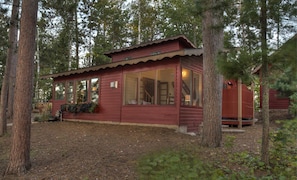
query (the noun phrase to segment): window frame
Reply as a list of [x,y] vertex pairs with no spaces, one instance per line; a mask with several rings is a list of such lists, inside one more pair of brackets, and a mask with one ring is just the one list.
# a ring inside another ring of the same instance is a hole
[[[181,70],[181,89],[180,94],[181,106],[188,107],[196,107],[201,108],[203,107],[202,98],[203,98],[202,91],[202,73],[196,72],[188,68],[184,67],[182,67]],[[189,85],[184,84],[184,76],[188,76],[189,78]],[[189,91],[185,96],[183,93],[183,91]],[[194,99],[194,94],[197,97],[195,98]]]
[[[164,67],[156,69],[149,69],[140,71],[126,72],[123,77],[124,78],[123,101],[123,105],[136,105],[141,106],[145,105],[154,106],[165,106],[167,105],[172,106],[176,105],[176,100],[173,98],[172,102],[168,101],[167,102],[169,103],[163,104],[162,104],[158,101],[160,101],[159,90],[160,92],[159,86],[160,78],[160,72],[163,70],[167,70],[172,71],[174,75],[171,82],[169,78],[168,85],[169,86],[173,85],[172,90],[171,88],[171,93],[168,93],[167,96],[171,95],[171,96],[175,97],[177,88],[173,86],[176,84],[176,67],[171,66],[169,67]],[[153,86],[154,90],[153,95],[151,102],[146,102],[144,98],[143,92],[141,92],[143,87],[143,83],[142,79],[149,79],[150,81],[154,81],[154,85]],[[129,88],[134,88],[133,93],[135,90],[135,96],[128,95]],[[126,81],[130,81],[131,83],[135,84],[135,86],[131,87],[127,84],[128,82]],[[150,76],[146,76],[143,74],[147,74],[153,71],[154,74]],[[129,80],[127,79],[130,75],[131,79]],[[132,78],[135,78],[133,83],[133,79]],[[131,96],[131,98],[127,97]],[[133,76],[134,73],[134,77]]]
[[[100,90],[101,84],[100,86],[101,80],[102,79],[98,76],[94,76],[90,77],[77,79],[68,80],[64,81],[59,81],[54,83],[54,100],[65,100],[66,102],[66,104],[77,104],[94,103],[99,104],[100,98]],[[79,82],[80,81],[86,81],[87,86],[86,91],[87,89],[87,100],[83,102],[77,102],[77,88],[78,90],[77,82]],[[95,91],[92,91],[92,79],[97,79],[98,82],[97,87],[97,93],[98,97],[96,102],[92,101],[92,93]],[[56,85],[58,84],[64,84],[63,99],[57,99]],[[72,103],[68,101],[70,96],[71,92],[69,92],[69,84],[72,83]]]

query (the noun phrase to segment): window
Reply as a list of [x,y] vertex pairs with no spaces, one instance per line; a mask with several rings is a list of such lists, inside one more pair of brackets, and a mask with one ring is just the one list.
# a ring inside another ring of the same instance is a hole
[[72,82],[68,82],[67,89],[67,103],[74,103],[74,96],[73,91],[74,93],[74,83],[71,81]]
[[125,85],[124,100],[124,104],[128,104],[133,105],[133,104],[144,105],[148,105],[157,104],[161,105],[174,104],[174,83],[175,71],[172,67],[167,69],[163,69],[133,73],[127,73],[125,76]]
[[99,99],[99,78],[94,78],[92,79],[91,80],[91,101],[95,103],[98,103]]
[[128,73],[130,74],[126,74],[125,85],[125,104],[138,104],[138,84],[139,74],[137,73]]
[[55,86],[55,99],[58,100],[63,100],[65,97],[65,83],[56,83]]
[[181,101],[182,105],[191,106],[202,106],[202,75],[197,73],[194,73],[190,70],[183,68],[182,71],[182,82]]
[[86,80],[78,80],[80,81],[76,81],[76,102],[77,104],[82,103],[84,103],[88,101],[88,81]]
[[67,104],[74,104],[93,103],[98,104],[99,102],[100,79],[98,78],[89,78],[87,79],[71,81],[56,83],[54,86],[54,96],[56,100],[65,100]]
[[166,69],[163,69],[158,71],[158,84],[157,88],[158,96],[157,102],[162,105],[165,104],[174,104],[174,94],[175,96],[174,85],[175,73],[174,69],[170,68]]
[[141,73],[140,84],[140,103],[144,104],[145,105],[150,104],[154,104],[155,100],[155,83],[156,71],[146,71]]

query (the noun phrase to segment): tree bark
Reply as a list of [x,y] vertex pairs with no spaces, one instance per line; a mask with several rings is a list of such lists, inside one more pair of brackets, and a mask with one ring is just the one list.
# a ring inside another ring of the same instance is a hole
[[22,8],[20,30],[20,37],[18,53],[18,59],[17,68],[15,89],[14,104],[13,124],[12,131],[12,145],[10,153],[9,163],[5,174],[16,174],[21,175],[31,168],[30,155],[31,115],[32,109],[33,81],[34,62],[35,44],[38,2],[38,0],[22,0]]
[[260,18],[261,26],[261,41],[262,61],[262,96],[262,115],[263,123],[262,140],[261,155],[261,159],[264,163],[268,165],[269,163],[269,78],[268,65],[267,44],[267,4],[266,0],[261,0],[261,20]]
[[222,76],[218,72],[216,66],[216,62],[218,58],[220,50],[223,48],[223,13],[222,9],[216,7],[220,2],[220,0],[216,0],[210,1],[207,0],[203,2],[206,8],[204,9],[202,22],[203,26],[203,43],[204,47],[203,58],[203,117],[202,145],[208,147],[220,147],[222,138],[221,127],[222,103]]
[[8,54],[6,62],[6,64],[2,86],[1,94],[0,113],[0,136],[3,136],[7,131],[7,120],[10,116],[9,117],[9,112],[12,112],[12,106],[10,106],[12,102],[13,92],[12,86],[14,81],[12,81],[11,77],[16,75],[15,74],[14,67],[17,55],[17,50],[18,28],[18,24],[19,8],[20,0],[13,0],[12,11],[9,29],[9,41]]

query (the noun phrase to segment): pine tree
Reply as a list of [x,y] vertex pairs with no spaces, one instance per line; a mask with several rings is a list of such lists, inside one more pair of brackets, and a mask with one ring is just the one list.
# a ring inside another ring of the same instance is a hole
[[203,16],[202,20],[203,28],[203,43],[204,47],[203,58],[203,97],[204,95],[203,103],[203,122],[202,141],[202,145],[208,147],[217,147],[221,145],[222,136],[221,129],[222,103],[222,77],[218,72],[216,67],[216,63],[223,48],[223,12],[222,1],[219,0],[215,1],[206,1],[202,1],[203,7]]
[[15,93],[14,100],[14,108],[15,112],[13,115],[14,121],[12,129],[12,145],[10,153],[9,163],[5,174],[16,174],[20,175],[26,172],[30,169],[31,165],[30,158],[30,139],[31,121],[33,85],[33,78],[34,60],[35,48],[36,28],[38,4],[38,0],[22,0],[22,8],[20,30],[20,38],[18,52],[18,59],[16,81]]

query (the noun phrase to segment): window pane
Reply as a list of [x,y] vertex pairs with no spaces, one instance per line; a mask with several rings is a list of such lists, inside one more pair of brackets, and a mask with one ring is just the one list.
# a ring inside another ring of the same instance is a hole
[[126,73],[125,84],[125,104],[138,104],[138,95],[137,91],[138,87],[138,79],[139,73],[128,73],[127,75]]
[[56,84],[55,85],[55,99],[58,100],[63,100],[65,97],[65,83],[58,83]]
[[92,102],[97,103],[98,103],[99,97],[99,78],[95,78],[91,79],[91,98]]
[[156,71],[146,71],[141,73],[140,90],[140,103],[144,105],[153,104],[154,104],[155,92],[155,83]]
[[175,93],[174,90],[174,86],[175,72],[173,68],[169,68],[171,69],[163,69],[158,71],[158,88],[157,90],[158,94],[158,98],[157,100],[158,104],[162,105],[169,104],[174,104],[174,97]]
[[82,81],[77,81],[76,88],[76,103],[82,103],[87,102],[88,98],[88,81],[86,80],[80,80]]
[[73,91],[74,87],[74,83],[72,82],[68,82],[67,91],[67,103],[74,103],[74,92]]
[[194,73],[193,82],[193,106],[197,106],[201,107],[202,105],[202,76],[203,75],[199,74]]
[[192,71],[183,68],[182,71],[182,88],[181,101],[182,105],[190,105],[192,104],[191,97],[192,81]]

